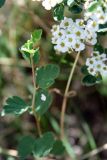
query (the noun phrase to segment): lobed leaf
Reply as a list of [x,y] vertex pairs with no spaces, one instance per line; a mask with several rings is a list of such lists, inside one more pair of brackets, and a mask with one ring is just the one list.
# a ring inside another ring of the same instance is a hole
[[44,157],[48,155],[52,149],[55,141],[54,142],[54,137],[52,133],[50,132],[46,132],[48,133],[45,133],[42,137],[37,139],[35,142],[33,152],[35,157]]
[[54,64],[49,64],[45,66],[43,66],[37,69],[37,75],[36,80],[37,78],[37,83],[41,89],[42,88],[45,89],[51,86],[54,82],[54,81],[58,76],[60,71],[58,66]]
[[53,149],[51,150],[51,154],[56,155],[56,156],[63,155],[65,151],[65,147],[64,147],[62,142],[60,140],[56,140],[53,146]]
[[32,153],[35,141],[35,139],[33,137],[29,136],[24,136],[20,141],[18,145],[18,154],[21,160],[22,158],[24,160],[26,158],[28,158],[26,157]]
[[5,105],[4,106],[2,111],[1,114],[3,116],[7,114],[9,114],[20,115],[26,111],[27,111],[28,107],[29,107],[24,100],[19,97],[15,96],[8,98]]
[[48,92],[47,90],[39,89],[37,92],[35,102],[35,107],[36,113],[40,116],[41,116],[48,110],[50,106],[52,101],[52,97]]

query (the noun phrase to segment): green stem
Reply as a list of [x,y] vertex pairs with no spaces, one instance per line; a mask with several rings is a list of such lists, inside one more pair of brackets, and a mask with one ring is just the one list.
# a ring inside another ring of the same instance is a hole
[[36,79],[35,72],[35,68],[32,55],[31,56],[31,60],[32,72],[33,84],[34,88],[33,92],[32,105],[32,111],[35,118],[38,132],[38,133],[40,137],[42,133],[41,132],[40,121],[35,111],[35,104],[36,90]]
[[61,139],[63,139],[64,135],[64,124],[65,114],[66,108],[67,104],[66,106],[67,102],[69,89],[71,81],[73,77],[74,72],[76,67],[77,62],[79,58],[80,52],[78,52],[75,60],[72,68],[71,69],[71,70],[68,81],[66,87],[63,100],[62,105],[61,118],[60,122],[61,132]]

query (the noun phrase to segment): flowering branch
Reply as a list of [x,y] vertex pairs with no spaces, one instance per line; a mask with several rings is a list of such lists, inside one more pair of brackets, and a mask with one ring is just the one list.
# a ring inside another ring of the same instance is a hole
[[76,66],[78,60],[80,55],[80,52],[78,52],[74,63],[72,68],[70,74],[66,87],[64,95],[64,98],[62,104],[61,118],[60,122],[61,128],[61,134],[60,132],[61,136],[61,140],[64,136],[64,125],[65,113],[67,105],[66,106],[67,102],[68,96],[70,84],[73,77],[73,76]]

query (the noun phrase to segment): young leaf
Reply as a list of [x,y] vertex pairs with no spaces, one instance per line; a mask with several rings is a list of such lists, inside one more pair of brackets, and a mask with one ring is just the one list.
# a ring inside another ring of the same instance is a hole
[[39,86],[39,87],[44,89],[50,87],[54,82],[54,80],[58,77],[60,70],[59,72],[59,67],[57,65],[53,64],[48,64],[48,65],[41,67],[37,69],[37,83]]
[[35,106],[36,108],[35,109],[38,115],[41,116],[47,111],[50,106],[52,101],[52,97],[48,92],[47,90],[39,89],[37,92],[35,102]]
[[60,140],[56,140],[54,144],[52,151],[51,149],[51,154],[56,155],[56,156],[63,155],[65,150],[65,148]]
[[96,79],[97,81],[96,77],[95,77],[91,75],[86,75],[83,79],[82,81],[84,85],[88,86],[92,86],[96,84]]
[[2,111],[1,114],[3,116],[7,114],[9,114],[20,115],[26,111],[27,111],[28,107],[29,107],[24,100],[23,101],[20,97],[14,96],[9,98],[8,98],[5,105],[4,106]]
[[3,6],[6,0],[0,0],[0,8]]
[[44,157],[48,155],[52,149],[55,141],[54,140],[53,134],[50,132],[46,132],[48,133],[45,133],[42,137],[37,139],[35,142],[33,152],[35,157]]
[[31,36],[31,41],[34,43],[38,42],[41,38],[42,34],[42,30],[40,29],[38,29],[34,31]]
[[24,136],[20,141],[18,145],[18,154],[20,158],[20,159],[24,159],[27,158],[28,154],[29,156],[33,150],[34,145],[35,141],[36,140],[32,137],[30,136]]

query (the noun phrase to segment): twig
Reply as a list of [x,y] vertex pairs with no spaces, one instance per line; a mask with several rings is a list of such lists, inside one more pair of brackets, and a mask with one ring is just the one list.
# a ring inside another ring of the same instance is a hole
[[4,149],[0,147],[0,154],[7,155],[9,155],[13,157],[17,157],[18,156],[18,152],[16,150],[12,149]]
[[64,135],[64,123],[65,115],[66,107],[68,96],[70,84],[75,70],[77,62],[79,58],[80,52],[78,52],[74,63],[72,68],[71,69],[70,75],[67,83],[64,95],[64,98],[62,104],[61,118],[60,122],[61,130],[61,139],[63,139]]
[[37,128],[39,136],[41,136],[42,133],[41,132],[40,121],[37,115],[36,116],[35,107],[35,103],[36,89],[36,79],[35,72],[35,68],[32,56],[31,57],[32,72],[32,75],[34,88],[32,102],[32,108],[33,114],[35,118],[37,124]]
[[107,150],[107,144],[102,145],[104,146],[97,148],[99,149],[95,149],[89,153],[85,154],[81,159],[80,157],[80,160],[84,160],[92,157],[96,155],[105,150]]

